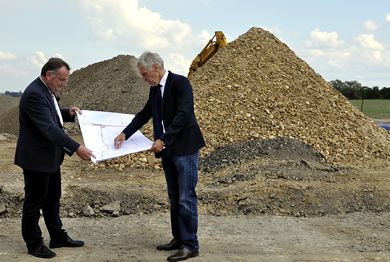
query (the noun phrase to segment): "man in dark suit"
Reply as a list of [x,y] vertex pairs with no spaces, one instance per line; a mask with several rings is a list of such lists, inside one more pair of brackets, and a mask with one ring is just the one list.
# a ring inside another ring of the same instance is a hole
[[55,95],[66,85],[69,76],[70,66],[60,58],[52,58],[42,67],[41,75],[28,86],[21,97],[19,108],[19,119],[20,127],[15,156],[15,164],[23,169],[25,188],[25,196],[22,215],[22,235],[27,245],[28,253],[36,257],[47,258],[53,258],[56,254],[44,245],[41,230],[38,223],[41,209],[50,237],[50,248],[83,246],[84,242],[71,239],[63,228],[59,213],[61,190],[61,178],[60,167],[64,158],[64,152],[71,156],[75,151],[79,157],[87,161],[93,156],[92,151],[70,138],[63,130],[63,122],[74,121],[76,113],[81,111],[76,107],[60,109]]
[[157,53],[145,52],[140,57],[137,64],[139,72],[143,78],[150,86],[149,98],[144,107],[134,118],[130,124],[115,138],[114,143],[117,148],[153,117],[154,142],[150,150],[158,157],[162,157],[162,163],[167,183],[167,187],[170,204],[171,226],[173,238],[170,243],[157,246],[157,250],[172,250],[179,249],[177,253],[168,257],[169,262],[183,260],[199,255],[199,245],[197,237],[198,218],[197,203],[197,196],[195,190],[198,178],[198,157],[200,148],[204,147],[205,143],[194,113],[194,109],[192,88],[187,78],[165,70],[163,61]]

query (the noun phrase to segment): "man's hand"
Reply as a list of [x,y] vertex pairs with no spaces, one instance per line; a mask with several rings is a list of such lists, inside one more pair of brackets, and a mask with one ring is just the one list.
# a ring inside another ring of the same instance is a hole
[[162,151],[164,147],[163,141],[159,139],[157,139],[152,145],[151,149],[149,150],[152,151],[154,153],[158,153]]
[[94,154],[93,154],[91,150],[82,145],[80,145],[78,149],[77,148],[76,153],[81,159],[86,160],[91,160],[91,156],[92,157],[96,158]]
[[81,110],[77,107],[70,107],[69,109],[69,113],[72,117],[76,115],[76,112],[80,114],[81,114]]
[[117,147],[117,149],[121,147],[122,143],[125,141],[125,137],[126,138],[124,133],[120,133],[114,140],[114,145],[116,149]]

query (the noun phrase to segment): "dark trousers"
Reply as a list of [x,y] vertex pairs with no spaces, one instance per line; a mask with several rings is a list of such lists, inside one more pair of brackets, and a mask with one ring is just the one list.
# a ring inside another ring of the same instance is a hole
[[173,153],[169,153],[167,149],[163,149],[162,162],[167,184],[168,193],[170,204],[171,227],[173,237],[179,241],[185,247],[192,251],[199,251],[199,246],[197,235],[198,221],[197,198],[195,189],[198,178],[198,151],[188,155],[177,155]]
[[62,227],[62,223],[59,215],[61,191],[61,177],[60,168],[56,173],[45,173],[23,170],[25,186],[25,195],[22,216],[22,236],[29,250],[37,248],[43,244],[42,232],[39,226],[40,210],[42,210],[44,220],[50,236],[51,240],[58,240],[64,238],[66,234]]

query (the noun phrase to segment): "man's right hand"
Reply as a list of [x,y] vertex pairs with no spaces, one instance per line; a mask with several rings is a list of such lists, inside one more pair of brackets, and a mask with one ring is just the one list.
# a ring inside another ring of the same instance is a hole
[[81,144],[77,150],[76,149],[76,153],[81,159],[86,160],[91,160],[91,156],[92,157],[96,158],[94,154],[93,155],[92,150],[89,149],[82,145]]
[[114,140],[114,144],[115,148],[120,148],[122,144],[126,139],[126,137],[124,133],[120,133]]

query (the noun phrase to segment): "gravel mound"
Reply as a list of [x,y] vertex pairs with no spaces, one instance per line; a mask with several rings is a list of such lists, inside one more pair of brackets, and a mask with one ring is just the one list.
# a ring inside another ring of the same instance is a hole
[[19,107],[18,105],[14,107],[13,107],[6,112],[0,115],[0,133],[7,133],[17,135],[19,130],[19,116],[18,118],[19,112]]
[[15,97],[7,96],[0,95],[0,115],[2,115],[4,113],[17,106],[19,103],[20,98],[19,97]]
[[18,130],[18,106],[20,98],[18,97],[4,96],[0,96],[0,133],[6,133],[17,134]]
[[365,116],[332,87],[306,63],[302,60],[287,46],[270,33],[259,28],[253,28],[221,49],[202,67],[196,71],[191,82],[194,90],[196,113],[201,127],[205,136],[207,145],[206,154],[222,146],[257,139],[272,139],[278,137],[294,138],[312,146],[320,152],[330,162],[350,163],[351,161],[368,160],[375,158],[385,159],[390,157],[390,134],[381,129],[372,121]]
[[298,140],[287,138],[278,138],[272,139],[258,139],[225,146],[217,148],[209,154],[201,158],[200,165],[201,170],[208,172],[216,171],[226,167],[246,162],[246,161],[261,157],[268,157],[276,159],[291,160],[307,160],[315,162],[322,162],[325,160],[323,155],[310,146]]
[[95,63],[72,73],[69,79],[68,85],[61,96],[60,104],[67,105],[75,105],[83,109],[101,111],[105,111],[136,114],[142,108],[146,101],[149,91],[149,86],[137,75],[136,66],[137,59],[133,56],[127,55],[120,55],[111,59]]

